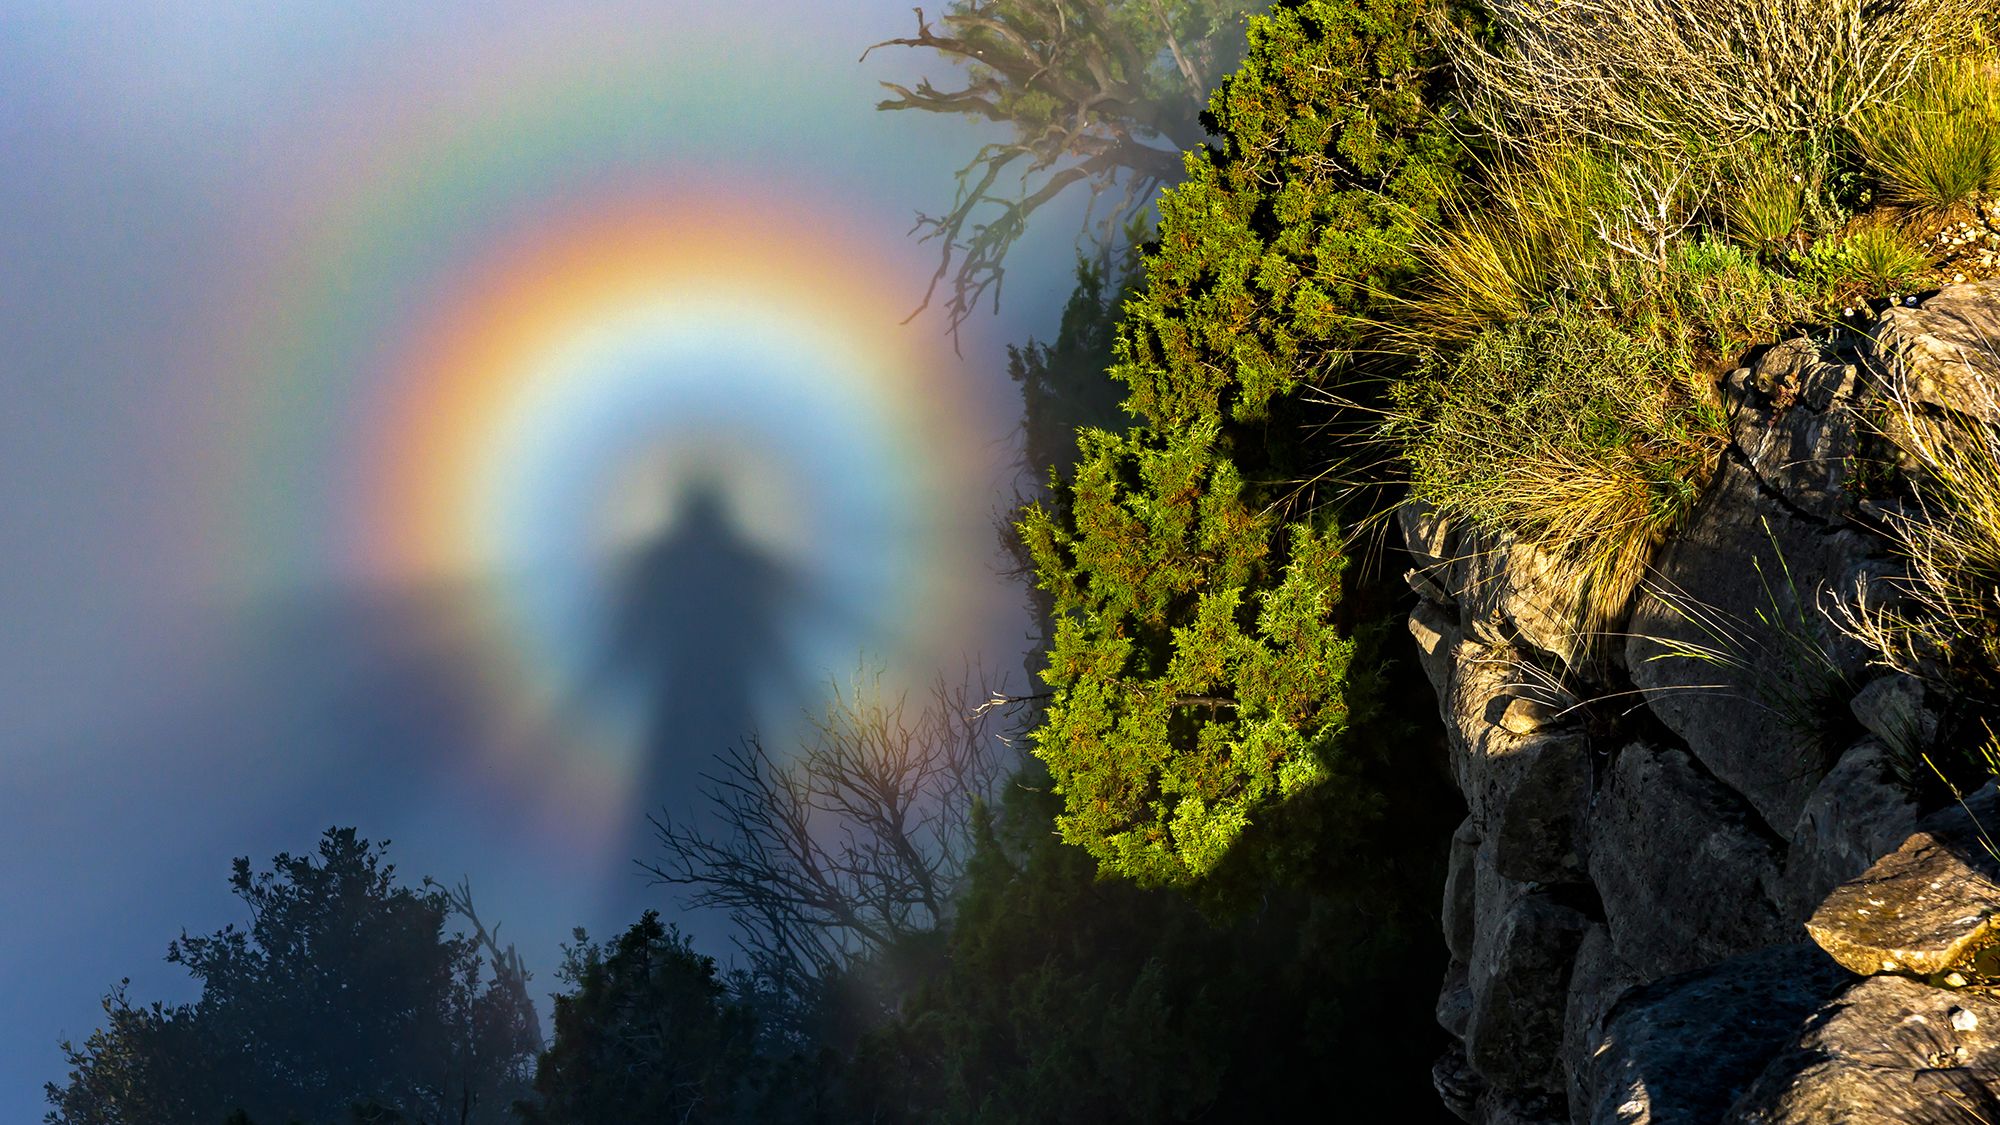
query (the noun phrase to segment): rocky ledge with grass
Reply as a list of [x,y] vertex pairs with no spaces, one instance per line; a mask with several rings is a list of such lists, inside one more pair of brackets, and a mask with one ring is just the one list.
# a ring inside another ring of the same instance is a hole
[[1444,1101],[1469,1122],[1899,1122],[1913,1105],[2000,1122],[2000,1056],[1987,1039],[2000,1024],[1992,919],[2000,914],[2000,800],[1990,790],[1961,804],[1943,803],[1922,774],[1956,722],[1937,685],[1886,664],[1859,629],[1841,627],[1842,604],[1880,611],[1906,565],[1891,532],[1915,517],[1870,477],[1887,443],[1883,386],[1915,388],[1921,410],[1982,420],[1983,380],[2000,379],[2000,282],[1957,286],[1822,336],[1771,346],[1724,380],[1730,436],[1688,520],[1654,551],[1643,582],[1604,629],[1587,633],[1562,561],[1452,525],[1412,502],[1400,510],[1418,601],[1409,621],[1450,737],[1453,772],[1470,812],[1454,839],[1442,918],[1453,962],[1438,1008],[1454,1045],[1435,1070]]

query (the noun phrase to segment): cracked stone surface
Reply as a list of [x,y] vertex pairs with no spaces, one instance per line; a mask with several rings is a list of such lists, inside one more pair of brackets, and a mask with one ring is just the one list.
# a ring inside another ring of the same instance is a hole
[[1427,600],[1448,602],[1458,609],[1461,628],[1490,642],[1518,643],[1567,662],[1580,649],[1575,629],[1579,616],[1574,575],[1552,557],[1521,543],[1488,540],[1450,524],[1414,500],[1398,507],[1398,520],[1415,565],[1408,582]]
[[[1828,752],[1851,745],[1860,729],[1846,706],[1862,677],[1867,655],[1824,620],[1817,607],[1828,585],[1816,576],[1844,574],[1854,558],[1880,548],[1853,532],[1833,532],[1763,503],[1749,471],[1726,463],[1699,505],[1686,532],[1663,549],[1649,572],[1650,591],[1638,598],[1629,628],[1626,666],[1650,709],[1715,775],[1744,795],[1774,832],[1788,833],[1830,764]],[[1686,657],[1682,646],[1720,650],[1722,661]]]
[[1516,1093],[1560,1093],[1562,1086],[1559,1054],[1567,1003],[1569,973],[1573,956],[1590,923],[1580,912],[1543,893],[1529,893],[1517,899],[1482,938],[1468,972],[1472,998],[1464,1039],[1466,1054],[1473,1068],[1491,1084]]
[[2000,380],[2000,279],[1948,286],[1917,308],[1891,308],[1880,317],[1873,334],[1877,353],[1890,373],[1907,376],[1919,401],[1974,416],[1989,424],[2000,424],[2000,403],[1983,381]]
[[1835,888],[1863,873],[1878,860],[1896,849],[1915,831],[1919,820],[1916,803],[1892,778],[1884,745],[1871,737],[1852,747],[1814,791],[1792,832],[1792,846],[1786,856],[1782,905],[1788,923],[1803,924]]
[[1905,1125],[1915,1122],[2000,1122],[2000,1002],[1986,995],[1937,989],[1900,977],[1873,977],[1848,986],[1804,1026],[1795,1041],[1776,1055],[1724,1119],[1725,1125]]
[[1759,828],[1742,798],[1699,770],[1683,750],[1636,743],[1619,750],[1592,816],[1589,867],[1619,959],[1649,980],[1797,938],[1787,931],[1767,889],[1776,882],[1781,859],[1775,843]]

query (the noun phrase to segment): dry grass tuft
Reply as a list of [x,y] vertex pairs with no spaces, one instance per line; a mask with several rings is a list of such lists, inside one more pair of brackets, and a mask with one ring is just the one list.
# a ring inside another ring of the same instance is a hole
[[[1874,651],[1878,663],[1990,703],[2000,703],[2000,424],[2000,395],[1986,378],[1974,383],[1968,414],[1942,412],[1919,400],[1905,372],[1888,377],[1882,394],[1889,415],[1881,429],[1907,458],[1912,495],[1909,506],[1886,513],[1887,530],[1907,565],[1907,573],[1891,581],[1887,599],[1863,585],[1841,609],[1844,627]],[[2000,340],[1989,345],[1990,370],[2000,379]]]
[[1488,329],[1448,359],[1434,359],[1423,375],[1396,389],[1388,432],[1402,442],[1412,473],[1412,494],[1446,516],[1528,543],[1572,567],[1581,591],[1576,631],[1586,637],[1601,633],[1622,614],[1655,548],[1693,507],[1725,436],[1722,414],[1685,348],[1633,337],[1607,319],[1550,311],[1512,325]]
[[1952,54],[1977,35],[1981,21],[1990,17],[1990,0],[1906,0],[1891,5],[1864,0],[1491,0],[1485,7],[1500,48],[1492,51],[1471,35],[1441,27],[1442,36],[1467,89],[1475,91],[1484,123],[1498,135],[1533,145],[1591,139],[1617,150],[1731,153],[1750,143],[1774,143],[1793,154],[1825,154],[1860,115],[1895,98],[1931,60]]

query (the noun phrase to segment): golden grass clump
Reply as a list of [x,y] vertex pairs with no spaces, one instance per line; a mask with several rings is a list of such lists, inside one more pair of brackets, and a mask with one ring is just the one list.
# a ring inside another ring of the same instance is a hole
[[1726,434],[1723,417],[1707,380],[1696,372],[1688,349],[1670,342],[1635,338],[1609,319],[1553,309],[1517,323],[1485,331],[1448,359],[1440,358],[1394,392],[1388,431],[1401,441],[1410,466],[1412,495],[1446,515],[1534,546],[1574,569],[1580,591],[1576,631],[1586,637],[1602,631],[1622,613],[1656,546],[1692,509]]
[[1743,166],[1734,182],[1726,184],[1721,209],[1725,228],[1732,239],[1752,253],[1768,253],[1799,248],[1806,219],[1806,187],[1800,174],[1787,170],[1779,161]]
[[1520,320],[1545,307],[1552,292],[1576,288],[1602,261],[1606,252],[1595,230],[1596,217],[1621,205],[1617,181],[1609,162],[1586,149],[1573,146],[1495,169],[1486,199],[1461,198],[1449,210],[1446,221],[1421,233],[1415,248],[1427,267],[1430,283],[1414,311],[1414,319],[1435,338],[1467,340],[1489,326]]

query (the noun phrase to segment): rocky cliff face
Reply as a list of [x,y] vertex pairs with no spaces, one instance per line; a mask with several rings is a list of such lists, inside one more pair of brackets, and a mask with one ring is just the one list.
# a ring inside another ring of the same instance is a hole
[[1989,918],[2000,914],[2000,870],[1987,837],[2000,841],[2000,807],[1990,795],[1925,816],[1899,777],[1937,728],[1936,703],[1916,681],[1870,667],[1867,652],[1836,629],[1822,608],[1895,572],[1897,564],[1855,482],[1871,389],[1894,374],[1944,409],[1964,406],[1954,389],[2000,373],[2000,281],[1955,287],[1831,342],[1793,341],[1770,349],[1726,383],[1733,433],[1689,526],[1659,549],[1620,629],[1579,639],[1574,592],[1551,561],[1517,545],[1481,541],[1410,506],[1401,513],[1419,601],[1409,620],[1449,733],[1452,768],[1470,813],[1455,835],[1442,918],[1453,961],[1437,1010],[1455,1044],[1434,1070],[1440,1095],[1468,1122],[1662,1123],[1958,1120],[2000,1122],[2000,1002],[1988,997]]

